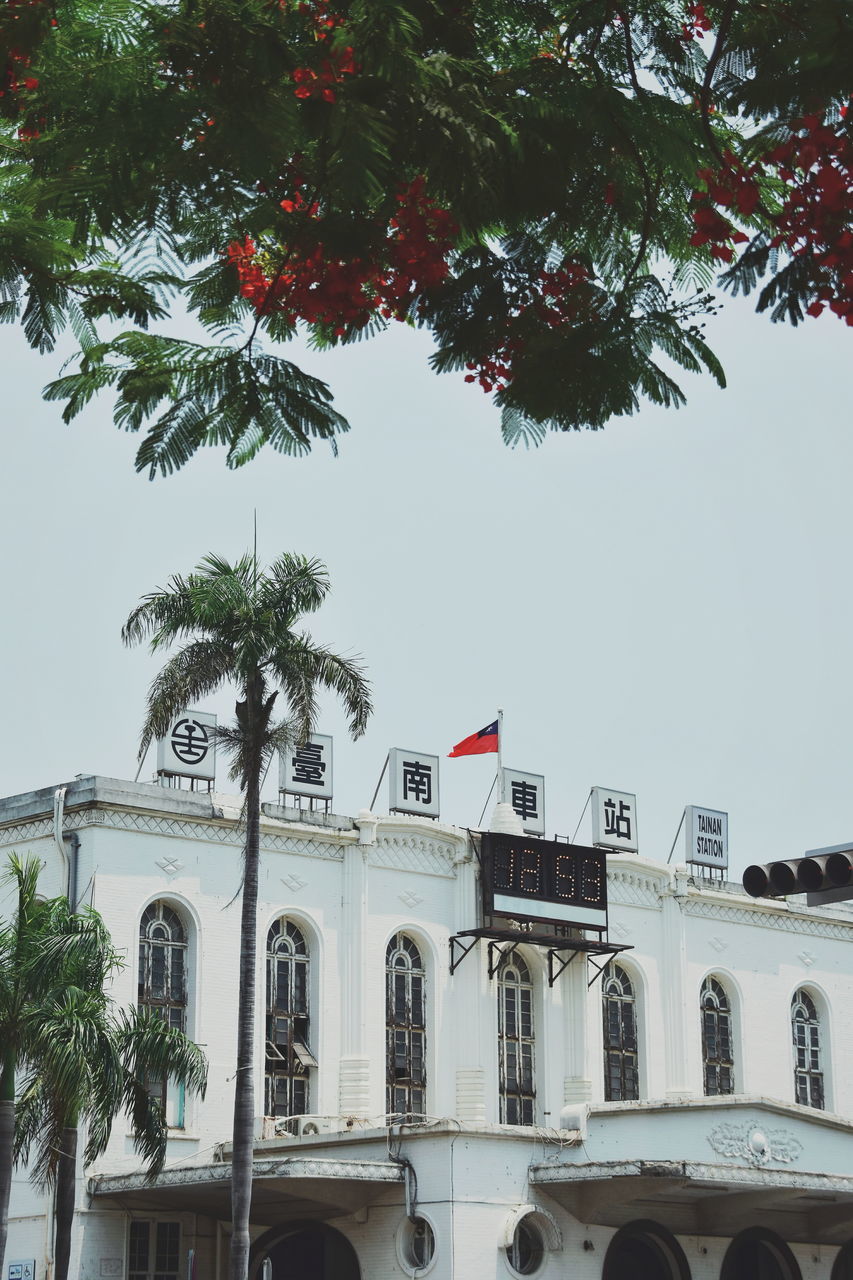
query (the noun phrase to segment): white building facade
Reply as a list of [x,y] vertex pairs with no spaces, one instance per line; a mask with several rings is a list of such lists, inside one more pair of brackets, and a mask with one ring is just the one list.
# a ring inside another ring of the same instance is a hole
[[[351,819],[264,805],[261,840],[256,1067],[257,1132],[252,1274],[279,1280],[383,1280],[430,1275],[435,1280],[692,1280],[851,1280],[853,1265],[853,914],[845,904],[809,909],[790,901],[751,900],[738,888],[622,853],[608,857],[609,939],[625,950],[587,957],[583,952],[470,935],[481,922],[477,834],[423,818],[363,814]],[[225,796],[81,776],[67,785],[0,801],[0,847],[43,860],[42,893],[64,892],[67,858],[79,901],[99,910],[128,961],[111,990],[118,1004],[152,1003],[206,1049],[210,1086],[203,1102],[163,1087],[171,1133],[166,1169],[154,1183],[145,1183],[124,1121],[97,1166],[80,1170],[71,1275],[132,1280],[223,1280],[227,1274],[231,1111],[235,1054],[242,837],[237,802]],[[17,1171],[5,1268],[27,1261],[49,1280],[52,1255],[48,1208]]]

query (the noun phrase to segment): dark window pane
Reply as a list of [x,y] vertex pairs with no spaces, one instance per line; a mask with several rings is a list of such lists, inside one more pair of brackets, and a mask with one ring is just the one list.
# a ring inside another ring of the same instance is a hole
[[424,1085],[426,1078],[425,1058],[426,1054],[425,1027],[426,1016],[425,977],[419,951],[410,938],[398,933],[389,944],[386,955],[386,1021],[387,1069],[386,1108],[389,1114],[423,1114],[425,1109]]

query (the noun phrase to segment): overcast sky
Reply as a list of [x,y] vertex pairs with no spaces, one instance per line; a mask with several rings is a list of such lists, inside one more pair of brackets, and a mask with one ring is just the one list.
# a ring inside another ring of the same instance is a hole
[[[118,630],[138,598],[211,551],[233,558],[251,546],[253,509],[258,508],[260,558],[291,550],[321,557],[331,570],[332,594],[310,625],[316,639],[364,658],[375,688],[376,712],[365,738],[351,745],[337,706],[326,701],[318,729],[336,736],[335,811],[353,814],[369,803],[389,746],[442,754],[505,709],[505,764],[546,775],[548,832],[572,835],[592,784],[637,792],[641,853],[665,861],[686,802],[729,811],[733,868],[853,838],[850,786],[851,664],[850,331],[830,316],[793,330],[753,315],[748,304],[728,303],[709,331],[730,379],[725,393],[701,378],[684,379],[689,407],[677,412],[647,409],[600,432],[553,436],[536,452],[509,451],[500,442],[498,413],[480,389],[428,370],[429,339],[398,326],[384,337],[329,356],[293,353],[330,382],[353,427],[335,460],[323,445],[309,459],[289,460],[269,451],[236,474],[226,471],[221,453],[206,450],[174,478],[150,482],[132,470],[137,441],[113,428],[107,400],[67,427],[39,394],[59,360],[30,353],[17,330],[1,332],[5,430],[0,497],[4,563],[2,794],[58,784],[82,772],[132,778],[146,688],[157,666],[144,650],[124,650]],[[494,756],[441,761],[442,819],[465,825],[477,823],[494,772]],[[224,693],[207,707],[227,717],[233,701]],[[577,838],[590,837],[588,814]]]

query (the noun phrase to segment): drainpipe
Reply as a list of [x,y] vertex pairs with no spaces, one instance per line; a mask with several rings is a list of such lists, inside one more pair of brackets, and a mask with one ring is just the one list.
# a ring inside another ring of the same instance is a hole
[[[72,911],[76,910],[77,902],[77,887],[80,839],[77,831],[63,833],[64,806],[67,787],[63,786],[57,789],[54,796],[53,816],[54,830],[54,841],[62,860],[62,868],[66,894]],[[65,840],[71,845],[70,859],[65,848]]]
[[54,841],[61,858],[62,878],[67,893],[70,868],[68,858],[64,847],[63,836],[63,829],[64,804],[67,787],[63,786],[55,790],[53,806],[53,829]]

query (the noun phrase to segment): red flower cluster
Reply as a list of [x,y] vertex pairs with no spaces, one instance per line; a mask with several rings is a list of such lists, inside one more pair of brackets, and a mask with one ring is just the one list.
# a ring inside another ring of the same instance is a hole
[[535,285],[525,291],[524,297],[517,300],[508,324],[506,336],[494,352],[466,365],[470,371],[465,378],[466,383],[477,382],[487,394],[495,390],[503,390],[514,378],[514,359],[525,349],[525,333],[536,323],[552,329],[575,325],[582,319],[591,316],[588,272],[579,264],[567,261],[559,269],[542,271]]
[[[22,91],[33,91],[39,87],[39,79],[28,72],[31,62],[32,48],[22,47],[35,41],[37,28],[44,25],[44,20],[37,18],[35,31],[31,23],[25,23],[23,28],[15,28],[17,45],[7,48],[5,64],[0,64],[0,99],[6,99],[0,106],[0,114],[13,119],[21,113],[22,107],[19,97]],[[23,16],[20,11],[24,9],[44,9],[48,12],[45,0],[5,0],[5,4],[0,4],[0,31],[5,23],[19,22]],[[30,123],[19,128],[18,133],[21,138],[34,138],[41,135],[37,125]],[[57,24],[56,18],[50,17],[49,25],[54,28]],[[6,31],[7,38],[11,33],[8,27]]]
[[744,166],[730,151],[723,152],[723,167],[718,171],[703,169],[698,172],[705,185],[706,190],[694,192],[693,198],[698,204],[692,215],[696,229],[690,238],[690,244],[697,247],[709,244],[712,258],[729,263],[733,260],[734,253],[733,246],[748,241],[748,236],[739,230],[712,206],[716,205],[733,210],[746,217],[752,216],[761,196],[755,177],[760,171],[760,165]]
[[758,178],[772,173],[786,191],[779,212],[772,217],[777,230],[770,244],[784,248],[794,257],[810,256],[814,267],[814,297],[806,311],[813,316],[821,315],[826,306],[853,327],[853,146],[843,118],[837,125],[829,125],[821,115],[810,115],[792,123],[790,137],[747,167],[728,152],[724,153],[724,165],[720,171],[700,170],[706,189],[693,195],[699,205],[692,215],[696,226],[691,245],[709,244],[712,256],[730,263],[734,254],[731,246],[749,239],[713,207],[720,206],[749,218],[761,200]]
[[0,84],[0,98],[8,94],[17,95],[22,89],[33,90],[37,88],[40,80],[25,73],[31,62],[31,58],[16,48],[11,48],[8,53],[8,58]]
[[[295,96],[301,99],[317,99],[332,103],[336,101],[335,85],[342,83],[344,76],[357,74],[360,69],[354,58],[353,47],[347,46],[323,58],[318,68],[300,66],[293,71],[292,78],[296,85]],[[310,15],[314,28],[314,34],[317,42],[327,42],[335,29],[343,25],[344,19],[339,15],[328,13],[328,0],[312,0],[311,4],[304,1],[298,5],[298,12]]]
[[[280,204],[287,213],[301,213],[314,225],[309,236],[298,235],[299,246],[288,249],[273,271],[270,255],[260,255],[251,239],[230,244],[227,255],[237,270],[241,292],[260,314],[283,313],[291,325],[300,321],[325,328],[335,339],[366,326],[375,315],[404,319],[414,298],[440,285],[449,271],[447,260],[458,231],[449,213],[426,198],[423,178],[416,179],[398,197],[398,212],[390,223],[382,251],[371,259],[353,258],[344,260],[330,252],[319,237],[322,220],[317,203],[307,204],[300,190]],[[310,248],[303,247],[310,237]]]
[[336,91],[333,86],[342,83],[344,76],[357,74],[359,68],[354,59],[352,48],[348,46],[330,57],[324,58],[317,70],[309,67],[297,67],[292,73],[292,78],[297,86],[294,92],[296,97],[302,99],[313,98],[332,103],[336,101]]
[[443,283],[449,272],[447,258],[454,246],[458,229],[450,213],[426,198],[424,176],[419,176],[397,197],[398,209],[396,216],[390,220],[387,250],[389,267],[379,284],[383,301],[382,316],[405,319],[410,303],[416,295],[436,289]]
[[688,45],[695,39],[701,39],[705,33],[711,30],[711,24],[701,3],[692,2],[687,5],[685,19],[682,25],[682,31],[681,40]]
[[783,246],[795,256],[811,255],[817,269],[816,296],[807,309],[811,316],[819,316],[826,306],[853,327],[853,145],[843,123],[831,127],[821,116],[811,115],[794,122],[792,136],[769,153],[767,160],[776,166],[778,175],[788,186],[788,196],[775,220],[778,230],[772,242],[774,246]]

